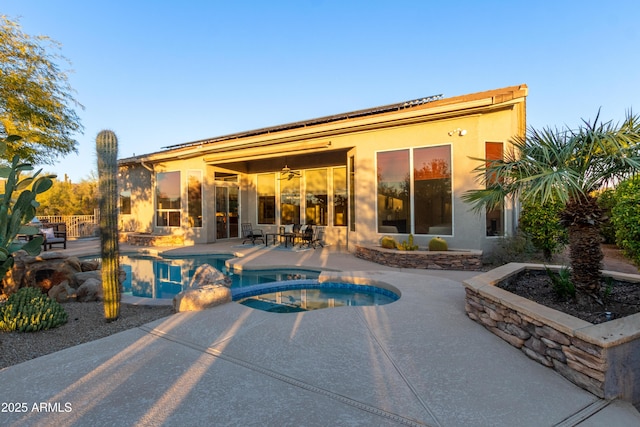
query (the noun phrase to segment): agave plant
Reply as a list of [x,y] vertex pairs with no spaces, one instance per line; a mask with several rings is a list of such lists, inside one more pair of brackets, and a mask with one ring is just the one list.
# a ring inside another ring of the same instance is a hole
[[[12,267],[14,262],[13,253],[21,249],[32,255],[36,255],[40,253],[43,237],[37,234],[41,231],[36,227],[27,225],[35,216],[39,204],[36,200],[36,196],[48,190],[53,184],[51,175],[45,176],[39,176],[41,170],[22,178],[22,173],[34,170],[31,164],[21,162],[18,156],[14,156],[9,166],[0,166],[0,178],[6,179],[4,193],[0,195],[0,280]],[[13,135],[6,138],[0,138],[0,158],[5,152],[7,142],[13,142],[21,138]],[[16,240],[17,235],[23,235],[29,237],[26,242]],[[18,194],[17,198],[14,197],[14,192]]]
[[579,305],[588,305],[595,300],[600,289],[600,272],[602,259],[600,226],[603,216],[598,206],[594,192],[640,171],[640,117],[629,112],[621,124],[599,121],[599,111],[593,123],[584,120],[576,130],[546,128],[542,130],[528,129],[525,137],[517,137],[512,140],[512,150],[508,150],[503,160],[494,161],[479,159],[483,163],[473,170],[484,188],[466,192],[463,197],[478,213],[484,209],[498,207],[507,196],[518,197],[521,202],[542,203],[555,200],[563,205],[560,215],[561,223],[568,228],[570,253],[571,277],[576,289],[576,300]]

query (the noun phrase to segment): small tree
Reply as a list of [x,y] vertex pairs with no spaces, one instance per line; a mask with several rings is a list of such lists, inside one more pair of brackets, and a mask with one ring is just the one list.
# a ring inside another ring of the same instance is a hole
[[627,256],[634,260],[636,264],[640,265],[640,176],[637,176],[620,183],[615,190],[615,204],[612,210],[612,221],[614,225],[615,231],[616,244],[624,251]]
[[59,155],[64,155],[77,151],[77,142],[73,137],[75,133],[83,130],[74,108],[82,108],[73,95],[73,91],[68,82],[67,74],[59,68],[55,61],[66,61],[63,57],[57,54],[58,44],[44,36],[32,37],[22,32],[19,25],[4,16],[0,16],[0,136],[21,135],[21,139],[6,139],[7,158],[11,159],[15,155],[31,163],[40,164],[52,164]]
[[507,153],[505,160],[476,159],[482,162],[475,170],[480,182],[486,188],[469,191],[462,197],[478,211],[499,206],[506,196],[516,196],[524,203],[545,203],[555,199],[564,206],[559,218],[568,229],[572,280],[576,288],[576,300],[579,305],[590,305],[591,301],[596,300],[600,287],[600,272],[603,256],[600,246],[600,226],[602,215],[593,193],[609,183],[621,180],[640,170],[640,117],[629,113],[621,124],[599,122],[599,113],[593,123],[585,121],[575,130],[544,129],[540,131],[530,128],[524,137],[513,138],[513,150]]
[[555,201],[550,201],[544,204],[539,204],[530,202],[523,205],[519,222],[520,230],[529,238],[536,249],[542,251],[545,260],[550,260],[553,254],[562,249],[568,240],[567,231],[560,221],[560,213],[564,205]]

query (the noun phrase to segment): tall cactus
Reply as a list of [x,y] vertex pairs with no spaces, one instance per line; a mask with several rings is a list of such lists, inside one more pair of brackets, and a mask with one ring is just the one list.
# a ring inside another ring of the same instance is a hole
[[117,187],[117,138],[114,132],[107,130],[103,130],[96,136],[96,147],[98,163],[99,189],[100,234],[101,238],[102,278],[105,317],[108,323],[115,320],[119,317],[121,293],[119,279],[119,254],[117,229],[118,219],[117,200],[118,196]]

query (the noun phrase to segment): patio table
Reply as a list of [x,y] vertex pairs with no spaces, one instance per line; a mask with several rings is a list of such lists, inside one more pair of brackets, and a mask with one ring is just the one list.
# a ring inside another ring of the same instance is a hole
[[276,241],[276,237],[280,242],[284,241],[286,248],[290,242],[293,247],[296,234],[294,233],[265,233],[265,246],[269,246],[269,240],[270,238],[275,246]]

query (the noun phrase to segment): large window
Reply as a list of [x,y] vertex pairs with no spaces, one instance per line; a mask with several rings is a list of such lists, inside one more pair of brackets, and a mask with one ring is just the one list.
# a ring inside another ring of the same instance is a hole
[[[503,208],[501,205],[493,209],[487,209],[486,214],[486,236],[502,236],[504,233]],[[485,142],[485,158],[488,164],[493,161],[503,160],[503,143],[495,142]],[[487,176],[486,180],[487,184],[492,184],[496,177]]]
[[271,173],[267,174],[262,174],[258,175],[257,180],[258,206],[258,224],[276,224],[276,199],[275,178],[275,174]]
[[347,186],[346,167],[333,168],[333,204],[334,208],[333,217],[333,226],[346,226],[347,224],[348,213],[347,192]]
[[130,189],[125,191],[121,191],[120,194],[120,214],[131,214],[131,193]]
[[289,179],[287,178],[280,180],[280,198],[281,220],[281,224],[300,224],[300,176],[295,176]]
[[156,222],[157,226],[161,226],[180,227],[180,221],[181,210],[180,171],[174,171],[172,172],[165,172],[157,173],[156,178],[156,209],[157,217]]
[[305,192],[306,205],[305,209],[306,217],[306,224],[319,225],[327,226],[328,217],[327,213],[328,206],[327,173],[327,169],[306,170],[305,177]]
[[188,189],[187,195],[188,207],[188,218],[190,227],[202,227],[202,171],[189,171],[188,174],[188,183],[187,181]]
[[[378,189],[377,200],[378,232],[384,233],[452,235],[452,193],[451,170],[451,145],[436,146],[383,152],[377,153],[377,167]],[[413,166],[413,173],[409,172]]]
[[355,156],[349,156],[349,189],[350,187],[349,199],[351,208],[349,214],[350,219],[349,221],[350,231],[356,231],[356,219],[355,210],[356,206],[355,193]]
[[442,146],[413,149],[413,161],[415,229],[415,234],[425,234],[452,235],[452,205],[451,182],[451,153],[450,146]]
[[380,152],[377,157],[378,203],[378,231],[382,233],[409,233],[411,217],[409,198],[410,192],[410,177],[409,173],[410,161],[409,150],[398,150],[400,151]]
[[275,173],[257,174],[258,224],[276,224],[276,217],[280,216],[278,224],[309,224],[319,226],[346,226],[348,221],[348,207],[347,170],[346,166],[329,168],[300,170],[294,176],[285,175],[280,178],[281,174]]

